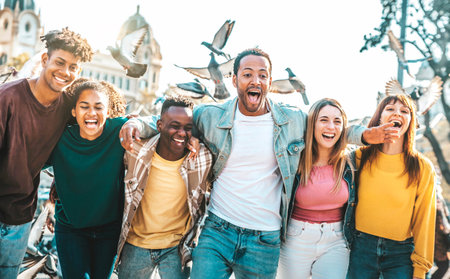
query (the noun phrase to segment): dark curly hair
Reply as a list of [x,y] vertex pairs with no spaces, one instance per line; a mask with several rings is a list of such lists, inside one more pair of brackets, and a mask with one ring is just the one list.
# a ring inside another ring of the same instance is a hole
[[183,96],[177,95],[173,95],[175,96],[171,96],[167,97],[162,106],[161,111],[161,116],[171,107],[173,106],[184,107],[188,108],[192,110],[194,106],[194,105],[193,101]]
[[249,55],[261,56],[266,58],[268,60],[269,64],[269,68],[268,70],[270,75],[271,75],[272,65],[271,59],[267,53],[258,48],[249,48],[251,49],[247,49],[238,54],[234,62],[233,69],[234,75],[237,75],[240,65],[241,60],[245,57]]
[[81,93],[85,90],[91,89],[100,92],[104,93],[108,98],[109,108],[108,106],[109,117],[112,118],[124,116],[126,111],[126,101],[122,93],[116,87],[109,83],[105,81],[96,81],[91,79],[85,78],[77,78],[73,83],[66,91],[67,94],[73,98],[74,106],[75,106]]
[[53,51],[59,49],[70,52],[75,56],[81,58],[81,62],[87,62],[91,61],[93,53],[91,46],[88,44],[87,40],[83,38],[78,34],[70,30],[66,27],[61,30],[54,30],[50,31],[45,35],[40,37],[41,41],[45,43],[49,57]]

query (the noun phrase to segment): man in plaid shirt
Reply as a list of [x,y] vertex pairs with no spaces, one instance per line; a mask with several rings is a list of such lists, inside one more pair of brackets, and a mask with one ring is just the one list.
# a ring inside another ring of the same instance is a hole
[[191,137],[193,103],[188,99],[181,97],[167,98],[162,107],[160,120],[156,123],[159,134],[149,139],[136,142],[133,152],[127,152],[124,159],[127,170],[125,181],[125,201],[123,223],[118,248],[118,255],[115,266],[119,265],[119,278],[149,278],[156,267],[161,278],[189,278],[189,269],[184,267],[191,258],[191,250],[206,209],[206,196],[209,192],[210,182],[208,178],[212,163],[212,156],[209,150],[201,143],[196,159],[188,159],[188,151],[186,147]]

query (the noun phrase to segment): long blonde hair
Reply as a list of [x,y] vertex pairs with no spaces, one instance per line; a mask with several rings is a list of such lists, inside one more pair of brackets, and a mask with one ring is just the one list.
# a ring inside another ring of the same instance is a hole
[[328,98],[324,98],[313,104],[309,111],[305,139],[305,148],[302,152],[297,172],[300,176],[300,185],[302,186],[306,185],[310,177],[313,165],[318,160],[318,149],[317,142],[314,136],[315,128],[315,124],[318,118],[320,110],[327,105],[337,108],[341,112],[343,123],[342,121],[343,127],[340,137],[333,147],[328,163],[333,166],[333,171],[335,180],[335,184],[332,189],[332,192],[335,193],[339,191],[341,186],[341,181],[343,177],[345,166],[348,161],[345,150],[347,143],[347,117],[339,102],[333,99]]

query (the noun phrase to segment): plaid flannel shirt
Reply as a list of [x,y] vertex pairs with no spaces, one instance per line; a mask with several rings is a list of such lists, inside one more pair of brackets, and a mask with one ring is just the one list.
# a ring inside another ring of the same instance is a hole
[[[213,159],[211,153],[202,143],[196,160],[191,160],[185,159],[180,168],[180,173],[186,187],[187,193],[187,202],[191,219],[190,227],[183,236],[178,246],[178,250],[183,268],[191,259],[191,252],[194,246],[194,241],[198,234],[200,224],[206,211],[207,197],[209,197],[209,191],[211,183],[209,175]],[[119,262],[121,252],[127,238],[132,221],[143,197],[152,163],[152,159],[159,141],[160,136],[159,134],[149,139],[133,143],[136,153],[126,152],[124,156],[124,162],[127,169],[125,177],[125,195],[124,210],[122,222],[122,227],[117,250],[117,256],[115,264],[116,269]]]

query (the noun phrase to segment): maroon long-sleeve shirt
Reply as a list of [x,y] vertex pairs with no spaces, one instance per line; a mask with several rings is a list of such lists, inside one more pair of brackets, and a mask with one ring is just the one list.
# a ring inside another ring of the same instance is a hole
[[37,190],[40,179],[40,172],[60,137],[70,116],[71,103],[68,97],[63,93],[53,104],[47,107],[43,106],[34,96],[26,79],[22,79],[5,84],[0,87],[0,222],[11,225],[20,225],[32,220],[37,205]]

